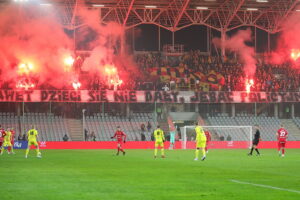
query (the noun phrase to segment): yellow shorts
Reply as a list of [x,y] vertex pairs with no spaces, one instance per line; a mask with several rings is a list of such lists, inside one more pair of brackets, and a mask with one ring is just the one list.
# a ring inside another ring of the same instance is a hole
[[204,140],[202,141],[197,141],[196,144],[196,148],[205,148],[206,146],[206,141]]
[[4,141],[3,146],[4,147],[12,146],[11,142],[9,141]]
[[155,147],[159,147],[157,146],[161,147],[164,147],[164,142],[162,141],[156,141],[155,143]]
[[33,146],[38,146],[38,144],[36,140],[29,140],[28,142],[28,146],[35,145]]

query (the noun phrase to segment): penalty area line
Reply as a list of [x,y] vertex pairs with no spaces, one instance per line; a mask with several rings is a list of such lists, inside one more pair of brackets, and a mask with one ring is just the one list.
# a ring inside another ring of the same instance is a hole
[[272,189],[277,190],[286,191],[295,193],[300,194],[300,191],[296,190],[281,188],[267,185],[259,184],[252,183],[240,181],[239,180],[235,180],[231,179],[230,181],[236,183],[242,184],[255,186],[260,187]]

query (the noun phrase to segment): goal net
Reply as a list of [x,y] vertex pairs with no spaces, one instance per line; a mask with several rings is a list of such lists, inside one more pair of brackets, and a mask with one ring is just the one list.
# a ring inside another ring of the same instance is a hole
[[[226,141],[227,147],[249,148],[251,146],[252,142],[252,126],[202,126],[204,130],[209,132],[211,136],[211,139],[212,143],[210,144],[214,146],[213,141]],[[187,149],[189,145],[190,147],[191,142],[195,141],[196,135],[195,130],[195,126],[183,126],[185,127],[181,127],[182,139],[182,149]],[[194,144],[193,145],[195,148]]]

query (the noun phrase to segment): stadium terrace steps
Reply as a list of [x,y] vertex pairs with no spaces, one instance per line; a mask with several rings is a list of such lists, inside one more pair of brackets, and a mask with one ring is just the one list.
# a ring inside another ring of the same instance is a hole
[[289,134],[289,138],[293,140],[300,141],[300,130],[298,126],[297,126],[293,120],[287,119],[282,119],[280,120],[281,122],[287,130]]
[[147,126],[146,129],[143,133],[146,141],[150,141],[153,130],[156,126],[157,123],[153,114],[154,113],[134,113],[129,117],[112,116],[107,113],[98,113],[93,116],[86,116],[86,126],[89,132],[94,131],[96,136],[96,140],[105,141],[112,141],[111,137],[115,132],[117,126],[120,126],[123,131],[127,134],[127,141],[140,141],[142,138],[141,124],[145,124],[146,127],[148,121],[151,123],[152,127],[150,131],[147,130]]
[[67,123],[66,123],[70,137],[72,140],[73,141],[82,141],[84,140],[83,135],[83,125],[81,120],[73,119],[66,119]]
[[[158,119],[157,117],[157,124],[161,126],[160,127],[164,132],[165,137],[169,135],[170,132],[169,127],[168,121],[167,118],[167,114],[163,114],[161,119]],[[153,127],[153,129],[156,129],[156,127]]]
[[15,138],[16,137],[18,137],[20,129],[19,128],[19,118],[11,113],[0,113],[0,123],[4,129],[11,128],[15,128],[16,134]]
[[[286,127],[290,134],[289,140],[295,141],[300,139],[300,133],[299,126],[297,127],[295,119],[293,120],[289,119],[283,120],[273,117],[269,117],[261,116],[257,117],[249,116],[239,116],[235,117],[221,116],[215,117],[208,117],[206,123],[211,125],[218,126],[218,125],[225,126],[253,126],[256,124],[260,125],[261,134],[262,140],[267,141],[276,141],[276,132],[279,128],[281,122]],[[234,130],[232,135],[230,132],[223,131],[219,131],[218,134],[220,137],[221,135],[225,137],[230,134],[232,136],[233,140],[242,140],[247,138],[248,134],[243,129],[242,131]]]
[[170,131],[169,129],[169,125],[167,121],[165,120],[162,120],[158,121],[158,122],[160,126],[160,127],[164,132],[165,137],[169,135]]
[[[219,137],[217,133],[213,131],[210,131],[211,139],[213,141],[218,141],[219,139]],[[205,122],[204,118],[201,117],[202,124],[205,126],[211,126],[213,125],[209,123],[211,122],[207,120]]]
[[171,116],[173,120],[178,121],[197,121],[197,120],[199,116],[200,115],[196,112],[170,112],[169,115]]
[[68,132],[66,128],[66,124],[65,119],[60,116],[54,116],[53,114],[49,113],[27,113],[26,112],[24,116],[17,116],[12,113],[0,113],[0,122],[4,128],[8,128],[12,127],[15,128],[16,132],[16,138],[21,134],[26,134],[29,129],[30,129],[33,124],[38,131],[39,133],[39,140],[42,141],[61,141],[64,135],[67,134],[68,136]]

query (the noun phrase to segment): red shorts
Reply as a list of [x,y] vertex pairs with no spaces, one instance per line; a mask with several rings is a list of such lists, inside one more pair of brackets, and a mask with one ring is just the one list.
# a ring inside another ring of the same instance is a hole
[[11,141],[12,146],[14,146],[14,140]]
[[278,147],[280,148],[282,148],[280,147],[285,148],[286,141],[278,141]]
[[117,141],[117,146],[119,147],[123,147],[121,146],[125,143],[122,141]]
[[0,148],[2,146],[3,142],[1,140],[0,143]]

